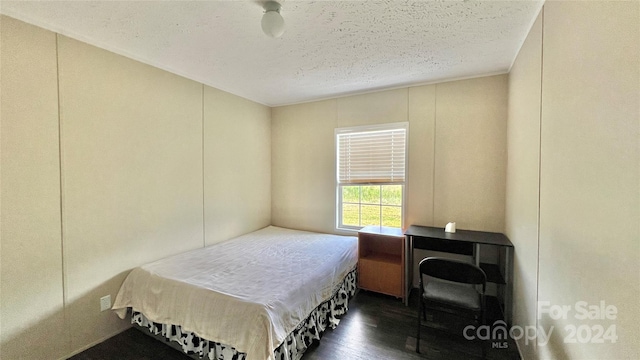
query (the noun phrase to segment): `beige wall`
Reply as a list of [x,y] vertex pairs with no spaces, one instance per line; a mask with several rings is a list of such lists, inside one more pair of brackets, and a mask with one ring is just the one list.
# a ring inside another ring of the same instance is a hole
[[27,345],[33,358],[59,358],[68,352],[68,333],[60,331],[64,326],[61,228],[57,82],[55,34],[25,24],[9,18],[1,17],[0,76],[1,140],[1,207],[0,278],[1,358],[17,359]]
[[271,135],[270,108],[210,87],[204,86],[204,137],[205,141],[204,172],[204,209],[206,246],[271,225]]
[[[638,306],[640,295],[640,148],[640,2],[547,2],[518,57],[510,76],[509,165],[507,188],[507,232],[515,246],[515,320],[518,325],[536,325],[547,332],[553,329],[551,340],[545,345],[521,347],[525,359],[634,359],[640,357],[640,310]],[[567,343],[564,338],[571,335],[565,326],[587,326],[595,336],[599,326],[606,330],[612,325],[618,338],[614,344],[605,338],[603,343]],[[617,308],[616,319],[580,320],[575,307],[579,300],[598,307],[602,301]],[[566,319],[555,319],[537,309],[536,301],[570,307]]]
[[[150,261],[267,226],[270,222],[270,112],[269,108],[68,38],[2,16],[2,293],[2,358],[59,358],[71,355],[128,327],[112,313],[99,311],[99,298],[109,294],[114,298],[122,281],[130,269]],[[243,174],[248,180],[230,183],[229,174]]]
[[507,75],[502,75],[440,84],[436,85],[436,112],[434,168],[434,225],[444,227],[448,221],[456,221],[457,228],[499,232],[504,231],[504,221],[506,162],[507,91]]
[[333,148],[334,138],[333,130],[337,125],[335,100],[272,108],[272,224],[290,228],[324,232],[331,232],[335,224],[335,189],[336,167],[333,153],[326,150],[327,146]]
[[410,195],[406,197],[406,217],[405,224],[419,224],[432,225],[434,221],[434,211],[433,200],[434,186],[435,139],[436,103],[436,85],[413,87],[409,88],[408,111],[410,131],[409,142],[409,150],[407,176],[407,190]]
[[404,122],[408,121],[408,88],[376,92],[367,94],[344,97],[335,99],[337,106],[335,117],[337,121],[337,127],[349,127],[366,125],[381,124],[396,122]]
[[[539,348],[542,358],[640,358],[640,306],[640,173],[640,98],[640,2],[550,2],[545,5],[544,18],[540,192],[540,227],[539,300],[554,304],[574,306],[577,301],[585,301],[598,306],[601,300],[618,308],[617,320],[580,321],[573,319],[555,320],[541,314],[540,325],[544,327],[555,326],[558,330],[548,346]],[[566,344],[563,340],[564,325],[615,325],[619,338],[616,344]]]
[[336,204],[334,130],[339,127],[409,121],[409,138],[407,202],[405,227],[414,224],[443,226],[449,221],[456,221],[459,228],[493,231],[504,231],[504,197],[506,156],[507,75],[500,75],[440,84],[378,92],[304,104],[273,108],[272,114],[272,224],[281,226],[335,233],[335,208]]
[[109,312],[99,312],[97,298],[109,294],[114,298],[128,270],[138,265],[203,245],[202,200],[202,88],[200,84],[65,37],[58,36],[63,197],[62,202],[66,300],[68,327],[72,334],[71,348],[75,350],[119,331],[129,325]]
[[[509,75],[508,144],[505,232],[514,245],[513,318],[513,325],[524,327],[537,325],[538,247],[539,174],[540,148],[540,127],[542,39],[542,15],[539,15],[519,53]],[[533,358],[535,350],[536,342],[522,338],[517,342],[524,358]]]

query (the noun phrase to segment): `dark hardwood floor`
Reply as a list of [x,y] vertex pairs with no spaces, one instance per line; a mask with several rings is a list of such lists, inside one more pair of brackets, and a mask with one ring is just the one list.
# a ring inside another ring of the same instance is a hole
[[[365,360],[378,359],[401,360],[424,359],[481,359],[481,344],[466,339],[461,335],[464,325],[445,315],[438,315],[433,320],[437,322],[423,322],[421,337],[421,354],[415,353],[417,317],[417,297],[414,291],[408,308],[396,298],[361,290],[350,302],[349,311],[342,319],[340,325],[334,330],[327,330],[320,342],[311,346],[304,355],[303,360],[323,360],[342,359]],[[111,359],[134,360],[187,360],[191,358],[172,348],[132,328],[71,358],[75,360],[98,360]],[[509,340],[504,348],[492,348],[490,343],[485,344],[486,359],[495,360],[520,359],[514,342]],[[493,322],[496,313],[489,315],[489,322]],[[442,328],[443,323],[455,325]]]

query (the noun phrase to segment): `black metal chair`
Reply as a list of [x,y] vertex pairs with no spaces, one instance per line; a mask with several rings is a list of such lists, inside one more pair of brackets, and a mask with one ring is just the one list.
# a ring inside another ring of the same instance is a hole
[[[420,302],[418,316],[418,325],[416,345],[416,352],[419,353],[421,322],[423,315],[426,321],[426,308],[471,318],[479,325],[485,324],[485,305],[486,275],[482,269],[472,264],[458,260],[436,257],[429,257],[422,260],[419,265],[420,275]],[[483,359],[485,356],[485,345],[481,343]],[[425,275],[432,278],[426,282],[422,281]],[[482,291],[478,292],[475,285],[481,285]]]

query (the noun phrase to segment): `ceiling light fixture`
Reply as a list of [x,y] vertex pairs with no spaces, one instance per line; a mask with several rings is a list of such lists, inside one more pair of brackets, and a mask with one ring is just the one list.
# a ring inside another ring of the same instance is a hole
[[276,38],[280,37],[284,33],[285,29],[285,23],[283,18],[280,13],[281,6],[278,2],[274,1],[266,1],[263,6],[265,12],[262,18],[261,23],[262,28],[265,34],[271,37]]

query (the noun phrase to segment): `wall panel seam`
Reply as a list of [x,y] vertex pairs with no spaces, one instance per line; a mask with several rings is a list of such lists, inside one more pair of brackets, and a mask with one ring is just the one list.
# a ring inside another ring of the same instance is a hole
[[65,240],[64,211],[64,187],[63,164],[62,126],[61,95],[60,87],[59,44],[60,35],[56,33],[55,34],[56,77],[57,114],[58,128],[58,136],[59,178],[60,214],[60,251],[62,272],[61,276],[62,284],[62,306],[64,330],[62,331],[67,345],[66,353],[72,350],[72,344],[70,334],[68,330],[68,315],[67,313],[68,291],[66,278],[67,272],[65,257]]
[[203,247],[206,247],[206,221],[205,212],[206,210],[205,205],[206,201],[205,192],[205,109],[205,98],[204,94],[205,86],[202,82],[201,87],[201,136],[202,162],[202,222],[203,220],[202,226],[203,234],[202,232],[203,242]]
[[[543,6],[540,12],[541,22],[540,72],[540,86],[539,123],[538,146],[538,182],[537,186],[538,190],[537,213],[537,220],[536,237],[537,245],[536,274],[536,330],[539,325],[539,316],[537,303],[540,301],[539,295],[540,271],[540,232],[541,198],[541,175],[542,153],[542,135],[543,105],[543,91],[544,69],[544,50],[545,26],[544,17],[545,7]],[[535,341],[533,347],[535,352],[537,350],[537,344]]]
[[436,184],[436,149],[437,133],[436,135],[437,127],[437,91],[439,86],[437,83],[434,87],[433,108],[433,136],[432,167],[432,184],[431,201],[432,209],[431,214],[430,225],[435,227],[435,198],[436,190],[435,192]]

